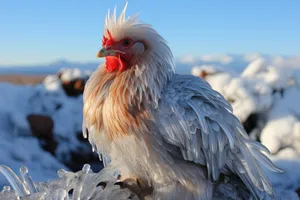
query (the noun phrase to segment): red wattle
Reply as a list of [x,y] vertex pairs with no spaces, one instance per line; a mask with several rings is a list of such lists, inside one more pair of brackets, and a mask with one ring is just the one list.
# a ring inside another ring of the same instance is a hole
[[106,68],[108,72],[112,72],[116,70],[117,68],[118,70],[119,65],[119,61],[117,57],[113,56],[107,56],[106,58],[105,56],[106,62]]
[[120,66],[119,69],[121,71],[123,71],[127,69],[127,64],[121,57],[119,53],[118,57]]
[[106,61],[106,68],[108,72],[112,72],[118,69],[120,70],[118,71],[123,71],[127,69],[127,64],[120,56],[119,54],[117,57],[113,56],[107,56],[105,57]]

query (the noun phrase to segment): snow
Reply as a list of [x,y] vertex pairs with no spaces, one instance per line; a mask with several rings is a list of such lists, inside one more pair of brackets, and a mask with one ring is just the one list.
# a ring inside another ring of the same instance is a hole
[[[276,99],[274,93],[279,93],[284,90],[289,95],[291,89],[296,88],[299,81],[300,68],[290,67],[286,67],[286,63],[291,61],[281,61],[279,65],[273,65],[276,61],[256,56],[257,58],[253,60],[245,67],[240,67],[244,69],[241,74],[235,73],[225,65],[215,66],[217,65],[197,65],[193,67],[192,74],[198,76],[205,70],[206,74],[205,80],[209,82],[213,88],[225,96],[229,100],[232,102],[235,113],[241,121],[245,121],[248,116],[252,113],[259,113],[267,111],[271,108],[278,108],[285,107],[282,105],[273,105]],[[294,97],[299,89],[294,89],[297,90],[292,92],[291,97],[295,99]],[[295,102],[289,102],[289,105],[295,105]]]
[[258,73],[264,70],[265,64],[265,60],[261,58],[257,58],[259,59],[256,59],[249,64],[246,68],[241,75],[243,77],[253,77]]
[[56,75],[49,75],[44,79],[43,83],[46,90],[51,91],[55,91],[63,89],[61,87],[61,82],[60,78]]
[[268,118],[269,120],[265,127],[262,131],[261,135],[261,139],[262,143],[268,147],[272,153],[277,153],[281,148],[288,147],[293,147],[300,154],[300,128],[299,130],[300,122],[300,108],[299,104],[300,94],[300,89],[296,87],[291,87],[285,91],[284,96],[281,98],[276,99],[273,107],[269,114]]
[[[82,107],[83,105],[82,96],[76,97],[68,97],[62,89],[62,80],[56,75],[50,75],[45,78],[42,84],[34,86],[15,85],[7,83],[0,83],[0,89],[2,93],[0,97],[0,164],[9,166],[12,170],[17,171],[23,165],[27,166],[31,172],[31,176],[37,181],[45,181],[57,177],[57,169],[69,169],[61,162],[67,162],[70,158],[70,153],[74,151],[91,151],[90,146],[86,145],[79,141],[76,134],[81,131],[82,115]],[[59,143],[55,153],[56,157],[42,148],[41,143],[37,138],[32,136],[27,116],[30,114],[37,114],[50,116],[54,122],[54,137]],[[81,71],[77,69],[73,70],[62,70],[62,76],[67,77],[69,81],[78,78],[87,79],[90,72],[86,71]],[[0,188],[8,183],[3,176],[0,176]]]
[[228,64],[232,62],[233,58],[231,56],[227,55],[210,54],[209,54],[208,55],[204,55],[200,56],[200,60],[204,62],[220,62],[222,64]]
[[83,79],[87,79],[91,73],[91,71],[89,70],[84,71],[79,69],[79,68],[70,69],[66,68],[68,69],[62,68],[64,69],[61,69],[62,74],[61,76],[61,80],[64,81],[69,81],[80,78]]
[[213,63],[227,64],[231,63],[234,58],[232,56],[224,54],[207,54],[205,55],[197,56],[189,55],[185,55],[179,58],[179,61],[183,63],[187,63],[191,64],[201,61],[199,62]]
[[195,56],[191,55],[186,55],[182,57],[178,60],[183,63],[192,64],[196,62],[197,62],[197,58]]
[[204,73],[206,75],[205,79],[210,83],[213,88],[219,92],[224,95],[224,86],[228,84],[231,80],[232,78],[236,76],[234,72],[227,70],[221,66],[213,65],[200,65],[202,66],[197,66],[193,67],[192,72],[193,75],[196,76],[200,76]]

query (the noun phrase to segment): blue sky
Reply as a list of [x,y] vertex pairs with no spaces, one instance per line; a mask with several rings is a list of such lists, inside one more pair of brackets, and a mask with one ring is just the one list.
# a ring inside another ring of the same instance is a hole
[[[300,0],[291,1],[270,1],[254,0],[248,1],[234,0],[226,0],[213,1],[205,0],[164,1],[154,0],[150,1],[134,0],[129,0],[127,15],[131,15],[140,12],[140,19],[153,25],[156,30],[168,41],[175,55],[180,56],[188,54],[192,55],[230,53],[247,53],[260,52],[270,54],[300,54]],[[101,46],[103,22],[108,9],[117,5],[119,12],[126,0],[92,0],[88,1],[76,0],[11,0],[7,1],[1,0],[0,5],[0,65],[28,64],[49,62],[63,58],[73,61],[95,61],[96,52]]]

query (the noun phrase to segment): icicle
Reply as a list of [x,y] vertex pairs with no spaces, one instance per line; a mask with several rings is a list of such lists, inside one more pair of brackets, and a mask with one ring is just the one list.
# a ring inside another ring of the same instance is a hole
[[102,155],[103,160],[102,158],[104,167],[107,167],[108,165],[111,161],[109,157],[107,155],[103,154]]
[[11,189],[11,187],[9,186],[4,186],[2,190],[2,192],[5,191],[10,191]]
[[29,192],[30,194],[38,192],[38,191],[34,185],[34,184],[31,178],[28,173],[28,168],[24,166],[23,165],[20,169],[20,176],[24,185]]
[[102,154],[98,152],[98,156],[100,161],[104,161],[103,160]]
[[87,178],[86,174],[88,174],[90,170],[90,166],[89,164],[85,164],[82,169],[82,173],[80,177],[77,178],[81,181],[77,183],[79,184],[76,184],[76,188],[74,188],[73,198],[71,199],[76,200],[78,199],[79,200],[81,199],[81,195],[85,181]]
[[86,140],[88,136],[88,135],[87,131],[88,133],[88,131],[86,127],[84,120],[82,124],[82,130],[83,136]]
[[0,171],[7,179],[13,188],[19,196],[23,196],[29,194],[29,193],[24,186],[24,185],[20,180],[16,174],[8,167],[3,165],[0,166]]
[[57,172],[57,173],[60,178],[64,178],[67,174],[68,172],[67,171],[63,169],[59,169]]
[[85,164],[82,169],[83,173],[88,174],[90,170],[90,168],[91,168],[89,164]]

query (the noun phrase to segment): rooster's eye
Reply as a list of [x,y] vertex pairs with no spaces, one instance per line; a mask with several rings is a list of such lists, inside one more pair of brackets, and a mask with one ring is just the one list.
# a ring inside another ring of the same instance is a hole
[[122,43],[125,47],[129,47],[131,45],[132,41],[129,39],[124,39],[122,42]]

